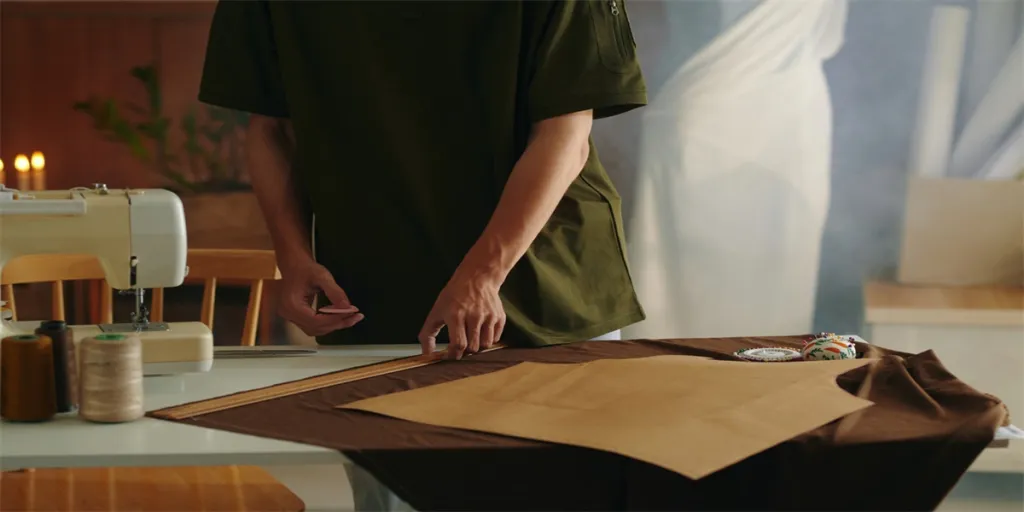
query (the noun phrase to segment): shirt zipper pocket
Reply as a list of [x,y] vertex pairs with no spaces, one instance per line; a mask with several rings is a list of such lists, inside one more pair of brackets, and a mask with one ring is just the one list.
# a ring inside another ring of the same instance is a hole
[[618,46],[622,56],[627,56],[628,54],[623,41],[623,37],[621,23],[619,19],[620,11],[617,0],[608,0],[610,4],[610,12],[613,18],[613,26],[615,33],[615,37],[617,45]]
[[618,73],[627,72],[633,59],[632,38],[629,32],[628,20],[623,8],[623,0],[601,0],[591,5],[602,5],[592,17],[594,23],[595,35],[601,61],[610,70]]

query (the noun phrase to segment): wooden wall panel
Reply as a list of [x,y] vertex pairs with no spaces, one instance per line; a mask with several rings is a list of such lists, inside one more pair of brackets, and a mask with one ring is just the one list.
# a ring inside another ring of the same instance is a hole
[[[185,112],[191,107],[198,106],[197,99],[209,29],[209,21],[201,19],[161,20],[157,28],[157,51],[162,87],[165,92],[165,106],[168,112]],[[175,129],[171,143],[177,145],[181,143],[183,137],[180,131]]]
[[15,154],[42,150],[47,158],[47,187],[60,188],[103,182],[111,186],[160,186],[164,182],[134,159],[123,146],[106,141],[94,130],[88,117],[71,109],[73,103],[94,95],[141,103],[146,98],[140,84],[128,75],[132,66],[156,64],[161,75],[169,114],[176,119],[195,99],[214,2],[84,2],[4,1],[0,9],[0,156],[6,165],[8,186],[14,184],[13,161]]

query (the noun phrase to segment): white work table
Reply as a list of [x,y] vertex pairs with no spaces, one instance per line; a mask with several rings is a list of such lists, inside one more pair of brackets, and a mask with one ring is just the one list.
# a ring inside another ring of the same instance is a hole
[[[281,441],[146,417],[133,422],[118,424],[95,424],[80,419],[74,414],[67,414],[43,423],[16,423],[0,422],[0,470],[27,468],[66,467],[241,465],[275,466],[286,465],[344,464],[347,459],[337,451],[303,444]],[[390,359],[420,354],[418,345],[370,347],[322,348],[316,355],[216,359],[210,373],[145,377],[145,409],[149,411],[295,380]],[[1021,446],[1019,441],[1012,441],[1010,449],[995,449],[996,455],[1014,456]]]
[[[346,459],[336,450],[239,434],[145,417],[134,422],[119,424],[97,424],[84,421],[72,413],[44,423],[0,423],[0,469],[61,467],[216,465],[299,465],[344,463]],[[145,407],[148,411],[295,380],[379,361],[419,354],[419,346],[404,345],[385,347],[355,347],[324,349],[314,355],[228,359],[216,359],[212,370],[206,373],[144,378]]]
[[[0,423],[0,470],[55,467],[170,466],[254,465],[263,467],[304,501],[308,511],[331,512],[351,511],[352,497],[345,476],[347,459],[336,450],[245,435],[146,417],[130,423],[108,425],[87,423],[72,415],[66,415],[49,422],[33,424]],[[146,410],[152,410],[299,379],[379,361],[418,354],[417,346],[355,347],[339,349],[323,349],[316,355],[235,359],[217,359],[210,373],[145,378]],[[1019,448],[1022,441],[1011,441]]]

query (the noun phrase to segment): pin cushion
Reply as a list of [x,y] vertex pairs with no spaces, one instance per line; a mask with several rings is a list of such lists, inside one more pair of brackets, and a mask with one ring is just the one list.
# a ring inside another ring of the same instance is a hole
[[806,343],[801,352],[804,360],[812,361],[850,359],[855,359],[857,355],[856,345],[851,338],[846,338],[830,333],[822,333],[817,337]]

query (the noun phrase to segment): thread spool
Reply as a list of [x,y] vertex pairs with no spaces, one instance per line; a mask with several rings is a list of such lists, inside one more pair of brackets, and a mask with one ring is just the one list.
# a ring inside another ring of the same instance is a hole
[[94,337],[83,339],[79,345],[80,368],[78,373],[80,385],[79,415],[85,420],[103,423],[115,423],[133,421],[144,416],[143,397],[142,346],[138,337],[119,334],[102,334]]
[[52,343],[56,404],[58,413],[66,413],[77,409],[76,357],[73,344],[65,322],[60,320],[43,321],[35,331],[37,335],[50,337]]
[[53,364],[52,341],[49,337],[30,334],[9,336],[0,340],[0,417],[6,421],[25,422],[38,422],[52,419],[57,413]]

